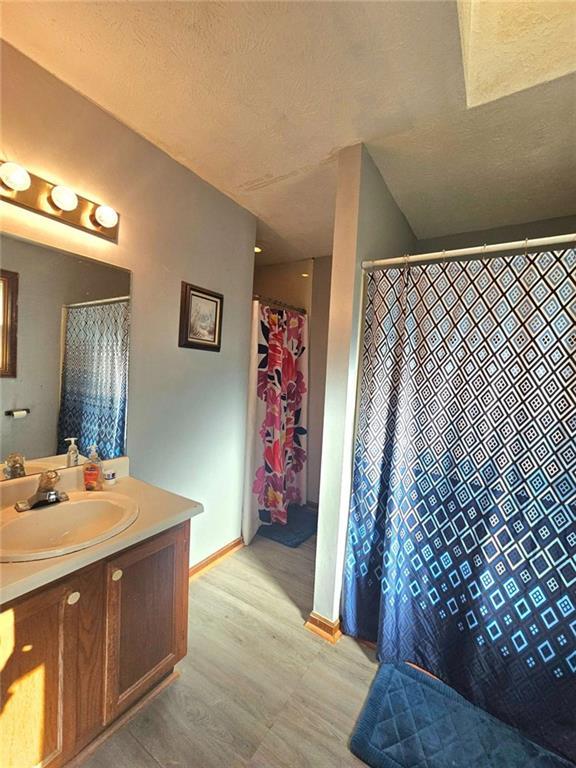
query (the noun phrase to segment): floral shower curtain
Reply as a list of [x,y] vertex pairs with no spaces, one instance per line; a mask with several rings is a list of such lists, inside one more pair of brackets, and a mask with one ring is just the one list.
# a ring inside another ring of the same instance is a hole
[[380,661],[411,661],[433,673],[472,701],[548,747],[576,761],[576,249],[377,271],[368,276],[360,401],[342,604],[344,631],[377,642]]
[[277,309],[255,300],[253,307],[251,367],[249,389],[247,457],[243,522],[243,538],[247,544],[252,539],[261,524],[286,524],[289,503],[305,503],[306,497],[308,341],[307,318],[304,313],[287,309]]
[[129,301],[118,301],[67,307],[66,313],[60,413],[58,427],[58,453],[65,453],[67,448],[66,437],[78,437],[77,445],[81,454],[88,455],[90,446],[95,444],[101,459],[109,459],[124,455],[125,447],[129,337]]

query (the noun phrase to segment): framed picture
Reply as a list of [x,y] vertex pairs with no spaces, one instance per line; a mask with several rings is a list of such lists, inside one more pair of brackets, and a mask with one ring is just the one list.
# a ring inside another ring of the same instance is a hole
[[0,269],[0,377],[16,378],[17,368],[17,334],[18,312],[18,287],[19,277],[18,273]]
[[182,281],[181,288],[180,321],[179,332],[179,346],[220,352],[222,325],[223,295],[199,287]]

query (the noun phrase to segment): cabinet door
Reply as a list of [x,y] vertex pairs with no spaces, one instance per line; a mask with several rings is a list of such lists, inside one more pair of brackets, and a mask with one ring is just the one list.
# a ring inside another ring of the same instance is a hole
[[76,650],[77,657],[75,717],[76,732],[75,747],[76,753],[100,733],[104,726],[104,659],[105,605],[105,563],[101,561],[75,574],[76,587],[81,596],[78,605],[77,641]]
[[76,725],[77,631],[81,594],[78,580],[71,578],[7,605],[0,613],[0,753],[3,768],[58,768],[74,753]]
[[188,598],[189,521],[108,560],[107,567],[106,687],[105,698],[107,724],[113,720],[170,671],[186,653]]

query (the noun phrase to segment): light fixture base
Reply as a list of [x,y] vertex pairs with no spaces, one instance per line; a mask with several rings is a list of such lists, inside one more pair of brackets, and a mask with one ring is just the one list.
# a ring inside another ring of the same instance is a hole
[[29,172],[31,181],[30,188],[21,191],[9,190],[0,185],[0,200],[34,212],[53,220],[59,221],[70,226],[114,243],[118,243],[119,229],[119,219],[114,227],[108,228],[101,227],[94,219],[94,212],[101,204],[77,194],[78,204],[74,210],[67,211],[58,209],[51,201],[51,192],[57,185]]

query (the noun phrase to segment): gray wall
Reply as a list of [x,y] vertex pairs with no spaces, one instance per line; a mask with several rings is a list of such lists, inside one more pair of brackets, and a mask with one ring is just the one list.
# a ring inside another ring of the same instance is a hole
[[[2,236],[0,240],[0,267],[19,274],[17,377],[0,379],[0,454],[3,462],[10,451],[21,451],[28,459],[56,454],[56,450],[60,379],[62,307],[67,304],[130,295],[130,272],[97,262],[79,258],[43,247]],[[6,409],[30,408],[31,412],[25,419],[16,420],[3,414]]]
[[[310,259],[270,265],[255,266],[253,287],[255,294],[285,302],[304,309],[310,314],[312,302],[312,292],[314,261]],[[303,278],[302,273],[310,274],[308,278]]]
[[320,478],[324,411],[330,296],[330,288],[332,257],[314,258],[310,321],[310,347],[309,372],[310,388],[308,406],[309,415],[308,420],[309,453],[308,474],[308,501],[319,503]]
[[[134,476],[204,503],[206,512],[191,523],[191,562],[196,563],[240,536],[244,457],[250,315],[256,222],[254,216],[8,45],[2,45],[2,140],[6,155],[52,181],[67,184],[88,197],[114,206],[120,213],[120,237],[117,245],[8,205],[2,206],[3,229],[22,237],[124,267],[132,271],[132,316],[127,448]],[[222,351],[217,353],[177,347],[181,280],[224,293]]]
[[566,234],[576,233],[576,215],[574,216],[557,218],[525,223],[520,225],[513,225],[486,230],[473,231],[418,241],[417,248],[418,252],[428,252],[477,246],[479,245],[518,241],[527,238],[538,238]]

